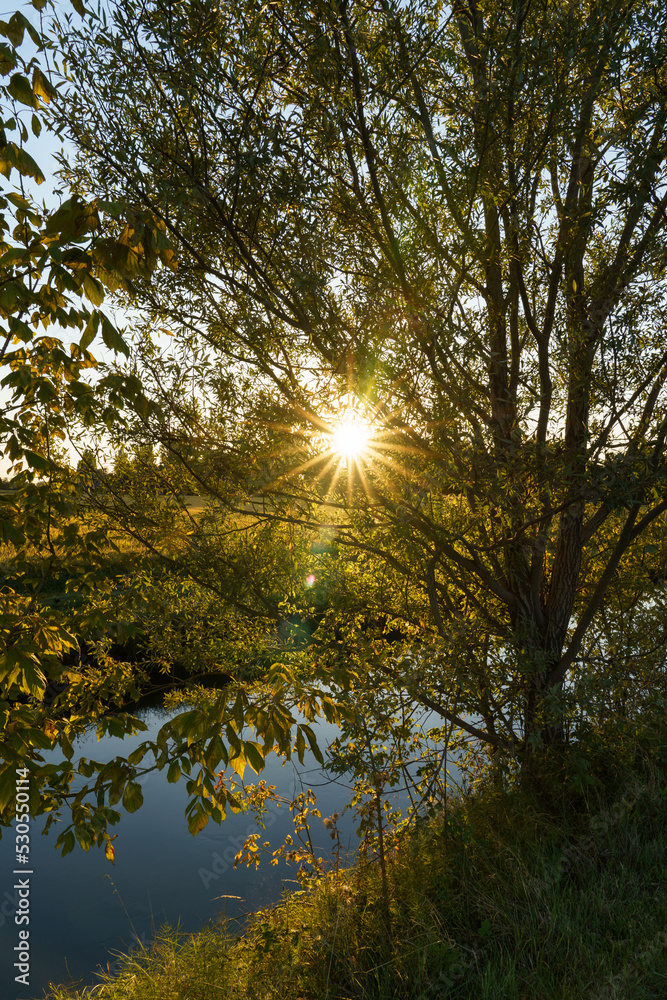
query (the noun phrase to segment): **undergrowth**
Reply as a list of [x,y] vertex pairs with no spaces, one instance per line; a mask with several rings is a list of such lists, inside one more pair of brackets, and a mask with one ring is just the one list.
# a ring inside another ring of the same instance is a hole
[[667,996],[667,866],[664,855],[667,818],[667,768],[658,747],[642,745],[620,760],[598,750],[532,777],[530,784],[480,783],[473,796],[449,804],[439,817],[411,831],[388,861],[385,888],[377,864],[360,862],[352,869],[334,872],[285,897],[276,907],[256,912],[243,936],[235,936],[231,925],[212,927],[184,939],[166,927],[149,949],[123,957],[121,973],[89,989],[61,988],[51,991],[48,1000],[80,1000],[91,995],[101,1000],[276,1000],[505,1000],[656,1000]]

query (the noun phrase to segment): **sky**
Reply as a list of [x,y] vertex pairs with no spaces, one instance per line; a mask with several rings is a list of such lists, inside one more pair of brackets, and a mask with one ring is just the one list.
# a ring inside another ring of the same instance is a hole
[[[51,212],[55,211],[68,195],[62,181],[57,175],[59,167],[57,156],[62,152],[73,157],[75,153],[74,145],[61,138],[44,126],[39,137],[34,136],[31,127],[32,109],[19,105],[19,113],[28,130],[29,137],[25,145],[27,151],[37,163],[45,176],[44,182],[38,185],[32,178],[24,178],[24,185],[29,196],[40,206]],[[113,359],[113,353],[102,344],[94,343],[93,352],[98,360],[109,361]],[[20,50],[22,57],[28,60],[37,53],[27,34]],[[29,3],[20,8],[31,23],[38,27],[38,13]],[[0,190],[8,192],[15,189],[16,173],[8,180],[0,176]],[[0,454],[0,478],[7,475],[9,464]],[[12,112],[0,99],[3,120],[7,119]],[[0,408],[8,401],[8,393],[0,388]],[[0,11],[0,18],[8,19],[16,8]],[[72,338],[72,331],[67,331],[64,336],[68,343]],[[115,312],[107,302],[104,307],[113,316]],[[49,333],[57,332],[56,328],[50,328]],[[78,461],[77,456],[73,454],[73,461]],[[65,5],[56,3],[56,7]],[[15,131],[12,137],[17,137]]]

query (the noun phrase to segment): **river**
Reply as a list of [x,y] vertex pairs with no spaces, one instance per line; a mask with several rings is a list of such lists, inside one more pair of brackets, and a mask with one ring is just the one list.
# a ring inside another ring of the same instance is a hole
[[[117,967],[116,954],[140,943],[148,947],[160,926],[167,922],[189,933],[222,916],[242,921],[245,914],[278,900],[284,890],[295,887],[296,870],[282,862],[274,867],[264,859],[258,870],[233,867],[233,858],[246,836],[257,829],[251,814],[230,814],[220,827],[211,821],[197,837],[190,836],[183,814],[187,799],[184,777],[178,784],[168,784],[165,772],[152,772],[142,779],[144,806],[133,814],[124,814],[115,831],[116,864],[112,865],[97,847],[85,853],[78,847],[63,859],[54,847],[58,826],[42,837],[44,817],[32,821],[30,844],[30,986],[15,985],[14,952],[19,929],[14,922],[17,898],[14,853],[14,831],[4,829],[0,849],[0,983],[5,985],[0,996],[20,1000],[39,996],[50,985],[76,980],[83,986],[99,982],[98,970]],[[308,752],[303,767],[270,754],[261,776],[283,795],[292,797],[303,788],[314,789],[323,818],[336,811],[342,814],[338,824],[343,845],[352,855],[357,845],[355,816],[342,811],[350,796],[346,781],[326,774]],[[94,732],[76,741],[76,753],[102,760],[128,753],[143,740],[154,738],[167,716],[163,709],[147,709],[139,712],[149,731],[124,740],[109,737],[97,742]],[[275,849],[293,829],[288,809],[270,806],[266,821],[266,838]],[[320,819],[314,819],[310,831],[319,854],[327,855],[333,845]],[[316,732],[321,746],[327,746],[339,732],[334,726],[320,722]],[[458,770],[450,765],[450,775],[455,778]],[[405,795],[398,794],[398,801],[405,805]],[[255,778],[246,772],[246,782]]]

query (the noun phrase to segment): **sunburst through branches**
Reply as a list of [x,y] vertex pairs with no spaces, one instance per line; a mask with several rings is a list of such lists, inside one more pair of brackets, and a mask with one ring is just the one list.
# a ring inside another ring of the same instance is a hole
[[354,479],[359,478],[367,494],[369,491],[364,470],[375,454],[379,429],[356,409],[344,409],[324,423],[323,428],[324,433],[319,435],[324,451],[324,466],[319,469],[315,479],[328,481],[328,496],[333,492],[341,475],[346,472],[348,494]]
[[373,428],[368,422],[357,416],[353,416],[343,419],[333,427],[330,437],[333,449],[344,459],[355,461],[361,460],[368,449],[373,433]]
[[328,503],[335,497],[339,501],[345,493],[350,504],[359,489],[374,504],[391,495],[394,502],[415,488],[426,488],[428,484],[415,466],[415,460],[431,452],[428,443],[421,438],[417,430],[406,423],[404,412],[393,412],[386,403],[371,407],[349,393],[339,399],[328,412],[318,413],[315,407],[304,406],[294,407],[298,420],[297,424],[279,423],[271,424],[275,430],[291,439],[284,456],[290,455],[293,465],[265,488],[269,491],[278,487],[278,482],[300,478],[311,499],[318,495],[321,502]]

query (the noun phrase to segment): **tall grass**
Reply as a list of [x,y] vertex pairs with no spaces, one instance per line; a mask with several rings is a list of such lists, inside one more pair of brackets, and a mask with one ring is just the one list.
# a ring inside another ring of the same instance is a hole
[[49,1000],[70,1000],[92,995],[103,1000],[363,1000],[464,1000],[658,1000],[667,996],[667,864],[664,853],[667,822],[667,769],[649,746],[622,762],[598,753],[584,781],[580,769],[546,773],[529,787],[482,784],[474,798],[448,803],[447,813],[411,833],[386,863],[392,923],[387,924],[381,872],[376,864],[362,863],[350,870],[334,872],[253,916],[246,934],[236,938],[231,927],[214,927],[184,939],[166,928],[150,949],[123,958],[121,973],[86,991],[55,989]]

